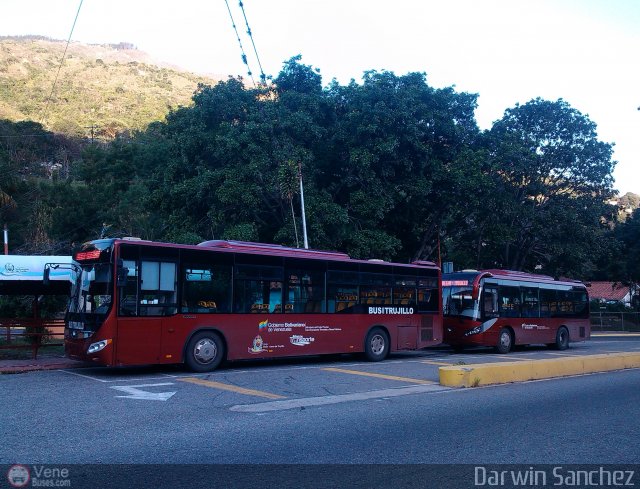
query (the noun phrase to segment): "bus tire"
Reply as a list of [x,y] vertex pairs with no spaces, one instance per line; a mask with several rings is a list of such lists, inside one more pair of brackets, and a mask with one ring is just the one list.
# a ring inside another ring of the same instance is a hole
[[497,343],[495,348],[497,352],[501,354],[505,354],[510,352],[513,346],[514,340],[513,335],[509,328],[502,328],[499,333]]
[[388,334],[381,328],[372,328],[367,335],[365,341],[365,356],[367,360],[374,362],[384,360],[388,355],[390,347]]
[[188,343],[185,354],[185,361],[190,370],[200,373],[209,372],[214,370],[219,366],[223,359],[225,354],[225,345],[218,333],[211,331],[201,331],[193,336]]
[[561,326],[558,330],[556,334],[556,340],[554,344],[554,348],[558,350],[566,350],[569,346],[569,331],[565,326]]

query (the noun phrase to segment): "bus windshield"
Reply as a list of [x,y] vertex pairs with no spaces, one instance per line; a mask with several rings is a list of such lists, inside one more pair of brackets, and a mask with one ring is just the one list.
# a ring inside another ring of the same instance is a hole
[[476,319],[478,315],[478,301],[473,299],[472,294],[473,290],[471,286],[449,286],[447,287],[443,287],[443,312],[445,316],[464,316],[470,318]]
[[84,264],[72,288],[68,312],[68,324],[70,329],[81,329],[95,331],[109,311],[112,301],[113,288],[111,268],[109,263]]

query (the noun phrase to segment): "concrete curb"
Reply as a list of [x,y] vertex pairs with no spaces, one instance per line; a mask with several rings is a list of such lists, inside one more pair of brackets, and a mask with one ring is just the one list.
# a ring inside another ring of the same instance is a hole
[[469,387],[552,378],[574,375],[634,368],[640,368],[640,353],[614,353],[583,356],[571,356],[555,359],[533,360],[529,362],[506,362],[440,367],[439,370],[440,384],[449,387]]

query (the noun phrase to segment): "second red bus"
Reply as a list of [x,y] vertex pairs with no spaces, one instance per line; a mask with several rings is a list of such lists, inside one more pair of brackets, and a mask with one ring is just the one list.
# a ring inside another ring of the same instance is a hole
[[563,350],[569,347],[570,342],[588,340],[590,336],[589,301],[586,285],[578,281],[556,280],[552,277],[504,270],[486,270],[482,271],[466,271],[444,274],[442,279],[444,323],[444,342],[459,350],[470,346],[492,346],[500,353],[508,353],[515,345],[544,344]]

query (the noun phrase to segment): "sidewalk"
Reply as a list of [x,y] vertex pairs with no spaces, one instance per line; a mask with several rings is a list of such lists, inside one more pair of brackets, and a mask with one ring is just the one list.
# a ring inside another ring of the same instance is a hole
[[44,356],[36,359],[0,359],[0,374],[13,374],[33,371],[44,370],[79,368],[90,366],[90,364],[73,360],[63,357],[48,357]]

